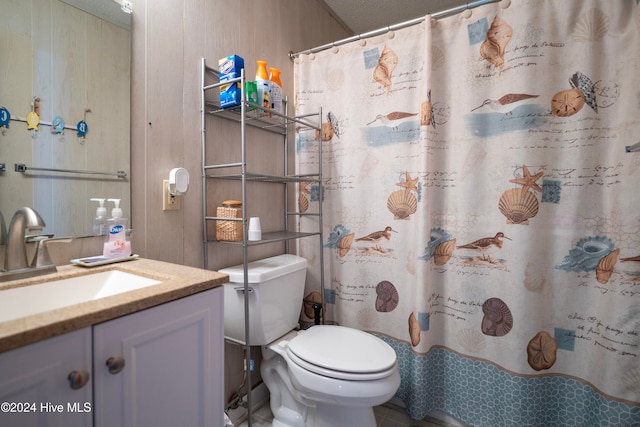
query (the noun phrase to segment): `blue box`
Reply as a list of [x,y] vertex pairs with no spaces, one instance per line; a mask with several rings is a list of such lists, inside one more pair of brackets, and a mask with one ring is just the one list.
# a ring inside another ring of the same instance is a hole
[[226,84],[220,86],[220,107],[225,108],[233,107],[241,105],[242,98],[241,100],[242,93],[239,81],[234,83]]
[[218,64],[218,69],[220,77],[220,82],[235,78],[240,77],[242,68],[244,70],[244,60],[241,56],[235,55],[230,55],[224,58],[219,59]]
[[[218,69],[221,83],[222,82],[240,77],[242,71],[244,67],[244,58],[234,54],[218,60]],[[241,98],[242,94],[240,82],[229,84],[227,84],[220,86],[220,106],[223,108],[235,107],[241,105],[242,100]]]

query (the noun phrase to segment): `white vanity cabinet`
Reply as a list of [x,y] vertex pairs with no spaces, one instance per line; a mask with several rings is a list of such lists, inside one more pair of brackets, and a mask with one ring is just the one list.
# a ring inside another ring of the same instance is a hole
[[9,351],[0,354],[0,427],[91,427],[156,427],[169,426],[217,427],[223,425],[223,356],[224,352],[223,323],[223,287],[221,286],[140,311]]
[[219,287],[94,326],[94,418],[96,427],[131,426],[141,427],[152,426],[223,426],[223,288]]
[[93,414],[91,376],[92,361],[91,356],[92,342],[91,327],[84,328],[0,354],[0,403],[2,407],[0,414],[0,426],[6,427],[51,426],[79,427],[92,426]]

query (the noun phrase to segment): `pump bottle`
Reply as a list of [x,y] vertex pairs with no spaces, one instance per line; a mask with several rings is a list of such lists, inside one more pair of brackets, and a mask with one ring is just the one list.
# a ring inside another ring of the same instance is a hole
[[94,236],[102,236],[106,235],[107,221],[107,210],[104,206],[105,198],[92,198],[89,200],[98,202],[99,206],[96,210],[96,215],[93,221],[92,230]]
[[127,219],[122,217],[123,213],[119,205],[120,203],[120,199],[108,199],[108,201],[114,202],[115,206],[111,212],[111,217],[107,221],[107,236],[104,245],[103,256],[109,259],[127,257],[131,255],[131,244],[127,237]]

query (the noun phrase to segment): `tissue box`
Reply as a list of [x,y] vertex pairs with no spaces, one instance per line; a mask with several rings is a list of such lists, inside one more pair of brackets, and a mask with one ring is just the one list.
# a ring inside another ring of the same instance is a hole
[[235,78],[240,77],[241,71],[244,67],[244,60],[241,56],[235,55],[230,55],[224,58],[219,59],[218,64],[218,69],[220,76],[220,82]]

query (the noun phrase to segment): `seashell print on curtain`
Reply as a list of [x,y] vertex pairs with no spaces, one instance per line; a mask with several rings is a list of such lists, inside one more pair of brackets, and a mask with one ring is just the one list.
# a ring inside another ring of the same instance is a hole
[[[640,142],[640,4],[635,0],[518,0],[503,8],[502,2],[474,8],[469,18],[458,15],[413,26],[340,47],[339,51],[318,52],[313,61],[301,55],[294,66],[296,114],[312,113],[321,108],[327,118],[321,138],[303,128],[297,132],[297,174],[316,170],[315,144],[323,144],[323,188],[298,187],[299,211],[314,212],[323,199],[326,321],[369,331],[387,341],[397,352],[402,382],[396,396],[416,420],[433,411],[445,412],[473,426],[636,425],[640,416],[640,153],[627,153],[625,147]],[[317,244],[301,240],[297,251],[314,265],[319,260]],[[307,293],[320,291],[318,274],[312,266],[307,274]],[[297,227],[313,229],[314,216],[300,217]],[[491,406],[481,403],[491,389]]]

